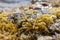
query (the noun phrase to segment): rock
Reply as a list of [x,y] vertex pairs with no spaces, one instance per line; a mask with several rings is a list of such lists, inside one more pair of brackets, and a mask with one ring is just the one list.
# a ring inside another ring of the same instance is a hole
[[58,19],[57,18],[56,22],[55,22],[47,27],[52,31],[49,32],[54,31],[60,33],[60,20]]
[[60,40],[60,34],[56,33],[54,34],[56,35],[48,36],[39,36],[37,40]]
[[51,40],[54,39],[50,36],[40,36],[39,35],[38,40]]
[[54,40],[60,40],[60,34],[55,33],[55,35],[53,37]]

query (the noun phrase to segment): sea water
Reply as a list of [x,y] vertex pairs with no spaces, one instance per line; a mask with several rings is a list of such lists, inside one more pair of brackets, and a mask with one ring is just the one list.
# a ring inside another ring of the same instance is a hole
[[5,8],[13,8],[14,7],[23,5],[27,4],[32,0],[0,0],[0,9]]

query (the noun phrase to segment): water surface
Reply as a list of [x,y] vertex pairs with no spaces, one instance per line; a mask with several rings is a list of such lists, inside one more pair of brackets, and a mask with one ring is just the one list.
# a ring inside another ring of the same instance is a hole
[[31,0],[0,0],[0,9],[3,8],[11,8],[22,5],[28,4]]

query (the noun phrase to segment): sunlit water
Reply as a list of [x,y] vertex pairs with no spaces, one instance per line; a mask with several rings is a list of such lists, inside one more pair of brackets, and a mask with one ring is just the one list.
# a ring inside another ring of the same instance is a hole
[[0,9],[5,8],[11,8],[22,5],[28,4],[31,0],[0,0]]

